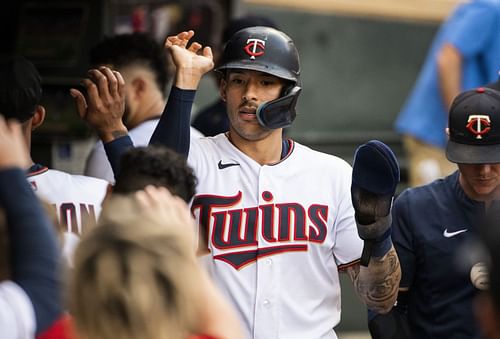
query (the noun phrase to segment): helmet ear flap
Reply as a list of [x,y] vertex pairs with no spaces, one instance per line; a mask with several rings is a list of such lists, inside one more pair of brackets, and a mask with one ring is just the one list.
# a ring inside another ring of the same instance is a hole
[[290,126],[296,117],[296,105],[299,95],[302,90],[300,86],[295,86],[291,85],[286,90],[286,94],[277,99],[261,104],[257,109],[256,115],[258,120],[261,125],[269,129],[273,129],[284,128]]

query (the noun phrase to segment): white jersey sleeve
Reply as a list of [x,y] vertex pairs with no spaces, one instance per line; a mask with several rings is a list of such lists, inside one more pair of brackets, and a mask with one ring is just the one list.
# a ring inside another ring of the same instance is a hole
[[102,141],[98,141],[94,146],[91,151],[87,158],[84,171],[85,175],[105,180],[111,183],[114,183],[114,175],[113,171],[106,154],[104,148]]
[[190,137],[196,139],[204,137],[204,135],[200,131],[195,128],[191,126],[190,129]]
[[33,306],[26,292],[18,285],[14,281],[7,280],[0,282],[0,331],[2,339],[33,339],[35,335],[36,323]]
[[362,250],[362,241],[358,236],[354,215],[354,208],[352,204],[350,189],[352,177],[352,170],[349,164],[345,163],[337,168],[336,173],[337,178],[335,185],[338,189],[337,193],[338,195],[338,212],[335,218],[335,227],[334,232],[335,238],[333,252],[336,262],[339,267],[353,263],[360,259]]

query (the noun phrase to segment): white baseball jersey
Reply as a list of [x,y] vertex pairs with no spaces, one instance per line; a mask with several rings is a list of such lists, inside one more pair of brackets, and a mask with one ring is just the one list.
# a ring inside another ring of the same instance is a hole
[[85,226],[94,226],[101,211],[101,205],[105,195],[108,184],[105,180],[77,175],[73,175],[63,172],[42,167],[35,172],[28,174],[27,178],[36,195],[42,198],[54,206],[56,212],[59,219],[60,223],[66,227],[65,242],[63,250],[64,256],[71,262],[72,255],[77,243],[75,235],[81,234]]
[[248,338],[271,339],[337,338],[333,329],[340,321],[341,296],[338,270],[340,266],[352,263],[360,258],[363,244],[357,233],[350,192],[352,170],[349,164],[342,159],[316,151],[292,141],[289,154],[277,164],[262,166],[233,146],[224,133],[217,136],[192,140],[188,161],[198,176],[198,187],[191,208],[202,230],[206,229],[206,243],[199,244],[210,249],[210,257],[201,259],[221,290],[227,294],[241,316]]
[[33,306],[26,292],[18,285],[14,282],[9,280],[0,282],[0,328],[1,338],[6,339],[33,339],[35,336],[36,321]]
[[[97,141],[87,159],[84,173],[89,176],[103,179],[113,184],[115,183],[114,175],[110,164],[107,158],[102,141]],[[154,119],[145,121],[129,131],[129,135],[135,146],[147,146],[159,120],[159,119]],[[204,136],[199,131],[192,127],[191,128],[190,134],[192,138],[199,138]]]

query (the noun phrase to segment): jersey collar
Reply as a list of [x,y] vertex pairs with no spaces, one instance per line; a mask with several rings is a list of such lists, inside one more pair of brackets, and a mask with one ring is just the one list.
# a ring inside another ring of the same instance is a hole
[[48,169],[49,168],[40,164],[34,164],[28,169],[27,174],[28,177],[40,174],[46,172]]

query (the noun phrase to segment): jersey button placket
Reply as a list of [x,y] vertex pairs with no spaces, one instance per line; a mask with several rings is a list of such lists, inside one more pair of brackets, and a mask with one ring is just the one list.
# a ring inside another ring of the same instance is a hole
[[[277,316],[278,312],[277,296],[279,296],[279,287],[278,285],[279,279],[277,263],[277,257],[260,257],[256,262],[257,279],[255,316],[254,333],[254,338],[261,338],[272,339],[278,337],[278,320]],[[258,200],[260,206],[270,205],[275,203],[273,196],[273,188],[268,179],[270,166],[263,166],[259,173],[258,192],[259,196]],[[260,250],[267,248],[276,246],[277,244],[271,242],[263,236],[262,227],[264,223],[262,209],[259,212],[260,215],[259,246]],[[270,218],[274,222],[273,227],[274,233],[276,227],[275,223],[278,221],[274,218]],[[266,221],[271,223],[271,220]]]

